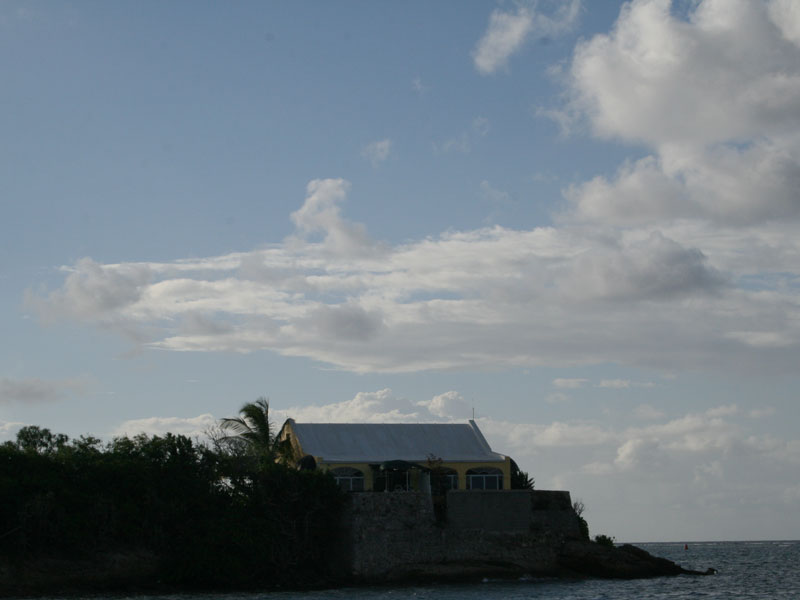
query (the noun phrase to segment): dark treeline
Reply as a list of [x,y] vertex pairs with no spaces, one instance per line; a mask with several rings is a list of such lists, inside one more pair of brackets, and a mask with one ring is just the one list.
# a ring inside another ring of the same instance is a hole
[[329,577],[330,553],[336,538],[343,496],[331,476],[311,471],[297,471],[249,450],[247,444],[199,444],[181,435],[121,437],[105,444],[90,436],[72,440],[39,427],[24,427],[15,441],[0,445],[0,556],[7,572],[30,572],[30,567],[50,561],[92,561],[110,555],[147,557],[151,566],[141,570],[149,581],[134,582],[145,586],[158,583],[189,588],[233,588],[285,584],[323,584]]

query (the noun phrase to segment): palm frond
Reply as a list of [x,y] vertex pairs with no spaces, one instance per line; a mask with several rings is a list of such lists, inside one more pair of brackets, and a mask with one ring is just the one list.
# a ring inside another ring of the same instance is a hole
[[239,417],[225,418],[221,419],[220,426],[223,430],[228,430],[233,434],[226,437],[242,440],[254,450],[272,456],[276,454],[275,442],[276,442],[269,416],[269,399],[261,397],[254,402],[244,404],[239,411]]

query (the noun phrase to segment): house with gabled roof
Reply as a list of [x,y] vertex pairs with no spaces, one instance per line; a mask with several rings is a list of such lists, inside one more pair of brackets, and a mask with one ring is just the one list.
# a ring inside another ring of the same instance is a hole
[[444,489],[465,490],[509,490],[511,482],[511,458],[492,450],[475,422],[471,420],[466,424],[419,423],[411,424],[379,423],[298,423],[288,418],[278,435],[278,440],[291,444],[296,464],[330,471],[342,488],[348,491],[387,491],[408,490],[431,491],[431,474]]

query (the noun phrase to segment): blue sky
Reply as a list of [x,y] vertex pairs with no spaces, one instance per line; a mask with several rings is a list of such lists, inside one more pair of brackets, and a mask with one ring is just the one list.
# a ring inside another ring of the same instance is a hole
[[183,3],[5,2],[0,7],[0,65],[2,69],[0,274],[0,439],[11,439],[23,424],[37,424],[68,435],[179,432],[194,435],[261,395],[270,396],[276,417],[308,421],[462,421],[474,414],[494,449],[514,456],[542,488],[568,489],[585,502],[592,531],[634,541],[800,538],[800,411],[797,400],[800,353],[800,9],[792,1],[542,2]]

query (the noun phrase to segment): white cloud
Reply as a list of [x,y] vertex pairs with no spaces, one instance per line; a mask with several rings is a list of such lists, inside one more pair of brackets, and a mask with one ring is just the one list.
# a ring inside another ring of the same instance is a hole
[[293,418],[299,422],[344,423],[360,422],[389,423],[446,421],[452,419],[456,412],[459,419],[469,418],[463,415],[466,404],[457,392],[447,392],[428,401],[414,402],[406,398],[395,396],[391,389],[386,388],[375,392],[359,392],[352,399],[330,404],[295,407],[284,409],[274,409],[270,411],[279,419]]
[[685,22],[671,14],[669,0],[636,0],[625,6],[611,34],[595,36],[577,46],[572,67],[575,101],[599,134],[659,145],[681,143],[707,144],[781,133],[798,127],[798,95],[800,88],[800,67],[797,60],[798,47],[783,40],[771,20],[767,3],[738,0],[706,0],[698,3]]
[[392,144],[391,139],[387,138],[382,140],[371,142],[364,147],[362,151],[362,156],[371,162],[372,166],[374,167],[385,161],[391,152]]
[[521,48],[533,26],[533,16],[529,10],[519,5],[514,13],[504,12],[497,10],[492,12],[487,30],[479,42],[473,54],[474,63],[479,72],[483,74],[490,74],[501,68],[506,66],[509,57]]
[[147,265],[134,263],[119,265],[101,265],[89,258],[83,258],[72,267],[62,267],[68,274],[62,288],[54,292],[45,300],[29,293],[25,300],[36,309],[41,317],[48,321],[64,317],[95,320],[101,322],[115,321],[117,310],[138,301],[151,280],[151,274]]
[[577,46],[570,70],[569,89],[572,98],[568,107],[550,110],[560,118],[584,119],[598,136],[642,143],[656,151],[653,155],[623,165],[612,179],[603,175],[565,190],[573,209],[568,216],[582,222],[601,222],[625,226],[644,225],[669,219],[702,219],[734,228],[800,217],[796,192],[800,179],[800,65],[800,46],[790,42],[798,26],[797,9],[783,2],[761,3],[739,0],[698,2],[683,21],[671,13],[669,0],[637,0],[624,6],[614,29],[608,35],[596,35]]
[[194,438],[200,438],[212,427],[217,424],[217,420],[210,414],[206,413],[193,417],[151,417],[124,421],[110,433],[113,437],[122,436],[132,437],[139,434],[156,435],[162,436],[168,433],[179,434]]
[[560,3],[555,13],[551,17],[536,10],[538,3],[517,3],[515,11],[494,10],[490,16],[488,28],[478,43],[472,55],[476,69],[483,75],[490,74],[507,67],[508,59],[514,54],[519,52],[529,38],[544,38],[560,36],[572,29],[578,18],[581,4],[579,0],[573,0],[568,3]]
[[307,187],[307,195],[303,206],[291,214],[292,222],[296,225],[299,234],[306,238],[314,233],[323,235],[322,247],[325,251],[340,254],[358,254],[376,250],[375,246],[368,238],[363,225],[347,221],[341,217],[339,204],[344,200],[350,187],[350,183],[342,179],[312,180]]
[[[496,226],[438,234],[389,247],[371,240],[364,225],[348,220],[341,211],[351,185],[340,178],[310,181],[302,207],[290,215],[297,231],[283,242],[250,252],[160,263],[101,264],[86,258],[71,266],[62,286],[49,294],[28,294],[28,305],[45,318],[75,318],[119,331],[141,344],[174,351],[272,351],[358,372],[409,372],[431,369],[474,369],[601,364],[645,366],[668,372],[696,369],[794,373],[800,357],[800,242],[798,231],[800,169],[800,49],[793,40],[795,10],[789,4],[709,0],[691,5],[686,19],[674,16],[666,0],[627,3],[611,33],[581,41],[570,66],[569,106],[559,107],[587,121],[597,134],[647,145],[650,155],[623,164],[613,176],[602,175],[564,191],[569,205],[552,226],[523,230]],[[518,4],[509,12],[497,11],[487,36],[487,64],[497,68],[519,44],[499,41],[502,32],[543,30],[535,4]],[[489,127],[481,116],[442,149],[466,151]],[[484,179],[483,193],[501,200],[507,196]],[[578,11],[573,2],[560,10]]]
[[425,407],[432,414],[438,417],[452,419],[465,419],[470,418],[472,407],[458,392],[450,391],[436,396],[430,402],[420,402],[419,405]]
[[[704,366],[794,371],[800,346],[798,288],[783,283],[787,276],[799,278],[800,239],[788,230],[779,237],[710,237],[701,229],[673,229],[669,235],[688,237],[702,246],[689,246],[656,230],[607,231],[571,226],[514,230],[497,226],[436,236],[391,247],[371,241],[364,226],[347,220],[340,212],[350,184],[337,179],[311,181],[303,207],[290,215],[298,231],[282,243],[249,252],[162,263],[99,264],[86,258],[70,268],[64,286],[42,297],[29,293],[29,306],[45,317],[77,318],[111,328],[151,346],[169,350],[249,352],[268,349],[288,356],[303,356],[355,372],[408,372],[428,369],[563,366],[610,362],[653,367],[666,371]],[[747,273],[758,273],[762,261],[782,267],[784,274],[753,289],[747,282]],[[762,341],[780,338],[780,347]]]
[[793,0],[772,0],[768,5],[768,10],[770,18],[773,22],[780,30],[784,38],[796,45],[800,47],[800,6]]

